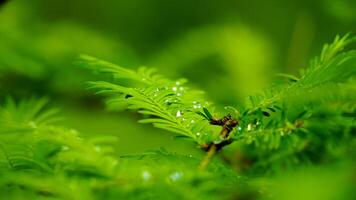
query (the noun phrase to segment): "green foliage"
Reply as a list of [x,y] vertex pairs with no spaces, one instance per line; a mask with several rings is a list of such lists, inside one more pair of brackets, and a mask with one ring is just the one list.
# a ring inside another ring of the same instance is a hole
[[[153,69],[142,67],[135,71],[86,55],[80,56],[77,64],[102,75],[96,77],[102,81],[89,82],[89,88],[107,97],[109,109],[116,110],[126,109],[135,111],[144,116],[139,122],[152,124],[156,127],[175,134],[177,138],[190,139],[206,152],[202,152],[203,156],[182,155],[162,149],[135,155],[119,156],[114,147],[116,137],[97,136],[85,138],[78,131],[58,125],[62,118],[58,116],[58,110],[47,108],[48,101],[44,99],[32,99],[16,102],[10,98],[0,106],[0,195],[12,199],[80,199],[268,199],[272,197],[284,199],[289,195],[300,193],[294,187],[300,188],[307,195],[309,188],[298,185],[304,178],[311,181],[310,187],[319,186],[320,190],[332,191],[335,198],[352,196],[349,186],[353,182],[346,177],[351,176],[354,165],[355,146],[356,114],[356,55],[355,51],[346,49],[355,39],[347,36],[341,37],[337,36],[332,44],[324,46],[320,56],[313,59],[309,67],[301,71],[299,76],[279,74],[288,80],[277,82],[263,93],[249,97],[247,103],[236,108],[228,106],[223,110],[219,105],[215,106],[205,97],[204,92],[190,88],[185,79],[171,80],[160,75]],[[25,66],[32,62],[41,75],[49,61],[41,61],[42,48],[37,46],[33,52],[32,47],[24,48],[15,44],[13,38],[0,51],[20,49],[32,59],[26,60],[20,59],[22,54],[7,53],[15,57],[7,60],[4,54],[0,64],[2,70],[14,70],[18,73],[27,73]],[[296,169],[301,166],[311,166],[306,175],[297,171],[294,176],[297,183],[291,184],[280,175],[284,172]],[[336,180],[338,184],[345,187],[331,188],[326,184],[319,185],[318,177],[325,181]],[[331,165],[314,178],[319,165]],[[322,193],[300,197],[304,199],[309,197],[322,198]],[[211,162],[204,170],[197,169],[205,162]],[[346,169],[342,174],[334,173],[340,169]],[[12,34],[2,32],[7,38]],[[279,189],[275,184],[284,186]]]
[[9,195],[9,198],[19,196],[26,194],[33,196],[55,197],[61,199],[73,199],[92,198],[87,193],[81,194],[80,190],[87,189],[80,186],[79,180],[69,180],[66,176],[70,177],[74,176],[88,179],[91,177],[107,177],[112,175],[112,171],[117,163],[113,158],[109,156],[110,149],[100,143],[100,140],[84,141],[75,130],[67,129],[52,124],[59,119],[56,115],[56,110],[43,108],[48,104],[46,99],[23,101],[17,104],[10,99],[0,110],[1,120],[0,125],[1,151],[0,155],[1,191],[2,195]]
[[[129,1],[84,1],[12,0],[0,2],[0,199],[82,200],[147,199],[204,199],[293,200],[356,199],[354,190],[356,161],[356,64],[355,37],[350,34],[335,37],[334,41],[323,46],[319,55],[308,63],[308,57],[319,49],[322,43],[338,32],[355,31],[356,21],[354,9],[356,0],[318,1],[300,0],[292,2],[282,0],[272,3],[268,1],[229,0],[211,1],[149,1],[145,0]],[[94,95],[91,90],[105,97],[110,112],[105,111],[99,95]],[[138,62],[158,69],[143,67],[133,70]],[[75,62],[82,67],[72,66],[79,53],[83,55]]]
[[[345,156],[351,147],[338,145],[353,139],[352,133],[355,128],[355,124],[356,92],[355,87],[356,55],[354,50],[343,51],[346,46],[356,39],[347,36],[341,37],[337,36],[332,44],[324,46],[320,57],[316,57],[308,68],[301,72],[300,78],[283,74],[291,82],[276,84],[262,95],[250,96],[248,104],[237,110],[232,108],[233,113],[238,120],[239,125],[227,139],[237,141],[237,147],[248,160],[258,160],[249,167],[249,171],[256,173],[255,169],[259,169],[261,173],[267,170],[277,172],[284,168],[294,167],[299,163],[322,163],[328,161],[325,159],[338,159],[341,155]],[[111,81],[90,82],[90,87],[109,97],[108,103],[117,107],[116,103],[137,111],[146,116],[142,123],[152,123],[157,127],[191,138],[203,146],[210,143],[217,144],[227,140],[219,135],[219,130],[207,123],[215,118],[217,114],[210,115],[210,111],[215,109],[194,91],[190,90],[180,82],[171,81],[154,74],[152,69],[140,68],[137,72],[88,56],[82,56],[79,63],[85,66],[89,66],[100,72],[109,73],[112,77]],[[323,151],[323,156],[316,155]],[[231,162],[244,162],[240,161],[232,160]],[[199,133],[204,133],[203,138]]]
[[108,101],[110,107],[120,106],[124,106],[129,109],[136,110],[141,114],[146,115],[145,119],[140,120],[141,123],[151,123],[156,127],[167,130],[192,139],[199,144],[207,143],[217,139],[216,129],[212,128],[207,120],[200,115],[203,106],[212,109],[211,104],[205,100],[201,91],[193,90],[184,85],[186,81],[184,79],[173,81],[166,79],[159,75],[155,74],[155,70],[149,69],[143,67],[135,71],[126,69],[111,63],[99,60],[89,56],[81,56],[80,60],[78,64],[91,67],[97,70],[98,72],[109,73],[113,78],[112,82],[100,81],[90,83],[90,88],[97,90],[99,94],[104,94],[110,97]]
[[[51,174],[56,170],[60,170],[69,173],[80,173],[97,176],[103,176],[109,173],[110,169],[114,164],[109,157],[104,156],[110,152],[110,148],[102,148],[100,145],[100,140],[87,141],[83,141],[75,130],[68,129],[51,125],[59,119],[55,114],[56,110],[50,109],[43,109],[47,101],[43,99],[37,101],[33,99],[28,101],[23,101],[16,105],[11,99],[2,107],[0,112],[2,117],[1,123],[2,153],[1,162],[5,168],[10,170],[27,169],[37,169],[41,171],[46,171]],[[84,157],[81,155],[91,155]]]
[[242,134],[236,134],[240,143],[255,144],[251,147],[244,147],[243,153],[251,156],[250,160],[258,160],[254,165],[255,167],[277,171],[284,168],[292,167],[301,163],[323,163],[330,159],[343,159],[351,148],[348,140],[354,140],[353,133],[355,126],[356,90],[355,85],[356,55],[354,50],[344,51],[345,46],[353,42],[355,38],[348,39],[348,35],[341,37],[337,36],[332,44],[324,46],[320,57],[316,57],[311,63],[311,66],[302,71],[300,78],[293,78],[286,84],[273,87],[263,95],[251,96],[247,105],[243,110],[240,118]]
[[[163,150],[148,152],[141,155],[123,156],[119,158],[114,157],[111,144],[114,142],[113,138],[99,137],[88,139],[83,139],[77,131],[52,124],[58,119],[56,110],[44,108],[48,101],[44,99],[23,101],[16,103],[10,98],[0,110],[1,119],[0,124],[0,176],[0,195],[13,199],[21,199],[25,196],[30,198],[53,199],[115,199],[119,198],[132,199],[149,199],[153,198],[164,199],[190,199],[199,198],[214,199],[219,191],[232,190],[233,186],[244,182],[233,171],[218,163],[212,165],[208,172],[200,172],[191,168],[198,165],[199,160],[192,156],[173,154]],[[190,185],[198,189],[190,193]],[[226,179],[220,180],[223,175]]]

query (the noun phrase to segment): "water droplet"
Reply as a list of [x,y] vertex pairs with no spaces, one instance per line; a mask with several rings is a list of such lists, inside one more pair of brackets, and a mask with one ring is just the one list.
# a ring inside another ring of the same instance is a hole
[[252,129],[252,124],[248,124],[247,129],[249,131],[253,130]]
[[177,85],[181,85],[181,82],[180,81],[176,81],[175,85],[176,84]]
[[175,172],[173,173],[169,176],[172,181],[177,181],[182,178],[183,174],[182,172]]
[[190,158],[192,158],[194,156],[190,154],[189,157]]
[[173,91],[177,91],[178,88],[175,86],[173,87],[172,88]]
[[199,137],[201,134],[200,132],[197,132],[196,135],[197,136]]
[[189,123],[194,124],[195,122],[195,120],[191,120],[191,122]]
[[167,105],[171,105],[172,103],[172,99],[170,98],[168,99],[167,99],[164,101]]
[[200,109],[202,107],[201,104],[194,104],[193,107],[195,109]]
[[151,173],[147,171],[143,171],[142,176],[142,177],[144,181],[148,181],[151,177]]
[[182,116],[182,112],[181,111],[177,111],[176,116],[177,117],[181,117]]
[[237,128],[239,132],[240,130],[241,132],[242,128],[240,126]]
[[177,93],[177,96],[182,96],[182,93]]
[[184,87],[179,87],[179,90],[182,91],[184,90]]

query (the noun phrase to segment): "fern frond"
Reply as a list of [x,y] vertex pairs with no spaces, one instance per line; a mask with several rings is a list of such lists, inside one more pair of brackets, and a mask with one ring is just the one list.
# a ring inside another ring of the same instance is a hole
[[[202,147],[207,146],[206,150],[212,147],[204,144],[222,144],[221,140],[229,144],[234,140],[244,144],[254,144],[255,149],[247,148],[251,152],[259,152],[258,150],[274,151],[279,152],[272,155],[268,153],[256,155],[270,164],[278,163],[282,165],[292,160],[305,159],[309,158],[306,152],[315,152],[306,144],[310,143],[321,148],[328,148],[324,145],[319,143],[320,138],[331,140],[334,136],[326,132],[321,133],[316,130],[337,130],[344,131],[346,137],[355,125],[355,122],[345,116],[354,114],[349,112],[349,108],[355,107],[354,103],[356,99],[354,84],[356,65],[356,53],[352,50],[343,52],[344,47],[355,40],[355,38],[350,39],[346,36],[341,38],[337,37],[333,44],[324,46],[320,57],[316,58],[309,68],[302,72],[300,78],[294,76],[282,75],[293,81],[285,85],[278,85],[261,95],[251,96],[249,104],[240,110],[232,109],[237,115],[238,121],[234,124],[238,125],[237,129],[232,129],[227,141],[218,136],[219,131],[208,124],[219,123],[214,112],[210,115],[210,111],[214,110],[210,103],[206,102],[201,93],[189,89],[181,82],[171,81],[153,73],[143,73],[148,76],[139,75],[143,72],[124,69],[118,66],[86,56],[81,58],[80,63],[92,66],[98,71],[111,74],[113,79],[109,81],[90,82],[90,87],[109,97],[108,103],[119,103],[146,116],[140,123],[151,123],[156,127],[167,130],[192,139],[199,143]],[[320,124],[313,120],[326,121],[323,129],[317,128]],[[341,120],[334,124],[335,120]]]
[[322,49],[321,54],[319,57],[314,58],[309,69],[313,68],[317,68],[327,64],[329,62],[338,54],[342,51],[343,51],[346,46],[356,40],[356,37],[350,38],[349,39],[350,34],[347,34],[342,37],[341,38],[338,34],[335,38],[334,41],[330,44],[325,44]]
[[[211,103],[205,100],[202,92],[190,89],[184,85],[185,80],[172,81],[164,78],[160,75],[155,74],[154,71],[146,68],[141,68],[136,71],[125,69],[113,64],[87,56],[81,56],[79,63],[86,66],[93,67],[99,72],[110,73],[113,77],[113,82],[108,82],[104,81],[90,82],[90,88],[98,91],[97,93],[109,96],[108,103],[119,103],[125,105],[128,109],[135,110],[147,117],[139,122],[144,123],[152,123],[155,127],[182,135],[191,138],[200,144],[210,142],[215,139],[216,131],[208,125],[209,123],[205,118],[198,114],[205,107],[212,109]],[[206,138],[207,134],[212,138]]]
[[0,106],[0,134],[18,132],[25,132],[33,130],[39,127],[52,124],[59,121],[63,119],[62,117],[58,117],[57,112],[58,114],[58,109],[52,109],[44,110],[45,106],[47,105],[48,101],[47,99],[41,99],[39,100],[31,99],[27,101],[22,101],[17,105],[12,99],[8,98],[4,106]]
[[16,103],[10,98],[5,105],[1,106],[0,113],[2,117],[0,121],[0,166],[2,169],[17,170],[23,170],[28,169],[40,171],[46,173],[53,173],[54,169],[59,169],[63,172],[77,175],[106,176],[111,172],[116,162],[108,155],[113,151],[106,145],[100,142],[99,137],[97,141],[84,141],[75,130],[71,130],[54,125],[51,123],[59,119],[56,114],[58,110],[48,109],[44,109],[48,101],[44,99],[37,100],[33,99]]
[[137,84],[137,83],[152,84],[156,82],[163,81],[162,77],[158,75],[155,75],[155,69],[148,69],[144,67],[139,68],[137,72],[134,71],[129,69],[124,68],[112,63],[105,61],[100,60],[96,58],[86,55],[81,55],[76,63],[78,65],[86,67],[91,69],[99,73],[107,73],[113,76],[115,80],[120,80],[121,84],[122,83],[126,81],[132,81]]
[[[306,162],[316,153],[314,149],[326,149],[330,146],[334,146],[334,141],[343,141],[350,137],[351,132],[356,126],[355,120],[348,116],[354,116],[356,104],[356,90],[355,86],[356,64],[356,54],[354,50],[344,51],[345,46],[355,41],[355,38],[348,39],[348,35],[341,37],[337,36],[332,44],[324,46],[320,56],[314,59],[309,68],[303,71],[300,78],[282,75],[293,80],[289,85],[278,85],[261,95],[251,96],[247,105],[240,118],[240,134],[234,136],[238,142],[248,144],[254,144],[253,146],[258,149],[273,151],[273,156],[270,152],[262,155],[259,150],[248,148],[249,153],[256,151],[257,160],[261,160],[259,166],[264,165],[271,165],[279,163],[282,167],[289,165],[291,161],[295,163],[302,159]],[[342,132],[342,135],[334,135]]]
[[342,37],[337,36],[332,44],[325,44],[320,56],[313,59],[309,67],[301,71],[301,76],[300,78],[293,76],[293,83],[286,86],[273,87],[272,90],[267,91],[262,95],[251,96],[250,99],[251,104],[247,105],[250,114],[258,110],[266,110],[274,105],[281,106],[281,102],[295,94],[309,92],[307,91],[330,82],[335,83],[340,83],[348,81],[350,78],[355,77],[356,71],[356,51],[352,50],[344,52],[344,48],[351,43],[356,41],[356,37],[350,38],[348,34]]

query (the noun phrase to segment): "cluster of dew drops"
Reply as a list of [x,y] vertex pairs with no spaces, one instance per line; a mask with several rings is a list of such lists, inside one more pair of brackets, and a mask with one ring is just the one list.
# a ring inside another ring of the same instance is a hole
[[[170,90],[174,92],[175,96],[165,99],[165,103],[170,104],[179,102],[179,98],[183,97],[186,91],[186,87],[182,86],[182,84],[180,81],[176,81],[174,85],[169,88],[169,87],[160,88],[156,88],[154,95],[155,96],[157,96],[159,92],[164,91]],[[191,122],[187,123],[186,124],[187,119],[184,117],[185,111],[185,109],[188,110],[196,110],[196,111],[200,110],[205,106],[211,105],[210,104],[207,100],[203,103],[198,101],[192,101],[191,105],[188,106],[188,108],[177,110],[175,114],[175,117],[180,119],[178,120],[182,121],[188,127],[189,127],[195,124],[197,122],[193,119],[189,121]],[[256,130],[261,125],[261,121],[255,121],[257,122],[247,124],[244,128],[240,126],[237,127],[238,132],[243,130],[249,132]],[[196,134],[197,137],[202,137],[200,136],[205,135],[208,133],[204,133],[198,132]],[[225,110],[229,110],[228,107],[225,107]],[[283,137],[283,132],[281,134]]]
[[[167,178],[171,181],[174,182],[181,180],[184,176],[184,173],[180,171],[175,171],[171,173],[170,173]],[[153,176],[150,171],[146,170],[145,170],[143,171],[142,172],[142,178],[144,182],[147,182],[153,179]]]
[[[180,101],[179,99],[183,97],[187,91],[187,88],[183,86],[182,82],[180,81],[176,81],[174,85],[170,87],[158,88],[157,87],[153,96],[157,96],[160,91],[164,91],[171,90],[175,95],[164,100],[167,105],[170,105],[174,103],[178,103]],[[206,101],[202,102],[196,101],[192,101],[190,105],[186,106],[185,107],[184,109],[180,109],[175,112],[175,117],[177,118],[187,126],[187,128],[191,127],[192,126],[196,123],[196,120],[192,119],[187,123],[187,119],[184,116],[187,110],[193,111],[197,111],[202,109],[205,105],[206,106],[210,105],[210,102]],[[197,132],[196,135],[198,137],[202,135],[200,132]]]

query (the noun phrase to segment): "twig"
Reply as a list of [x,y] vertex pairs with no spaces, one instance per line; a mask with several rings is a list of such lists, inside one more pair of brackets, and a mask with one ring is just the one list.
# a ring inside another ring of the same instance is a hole
[[204,170],[205,170],[207,166],[210,162],[212,158],[215,154],[217,151],[217,147],[216,145],[212,145],[209,149],[206,155],[203,160],[202,160],[200,164],[199,169],[203,171]]

